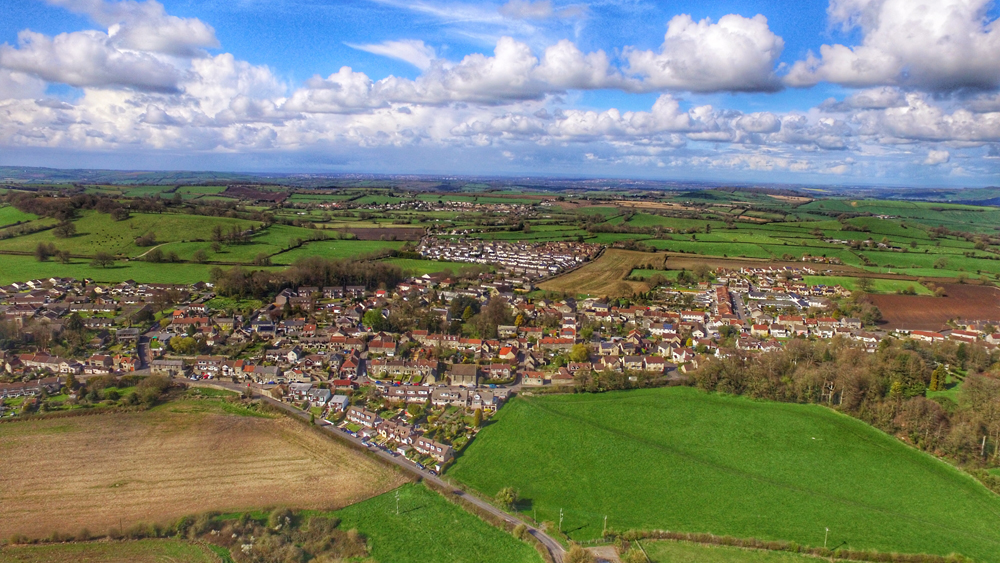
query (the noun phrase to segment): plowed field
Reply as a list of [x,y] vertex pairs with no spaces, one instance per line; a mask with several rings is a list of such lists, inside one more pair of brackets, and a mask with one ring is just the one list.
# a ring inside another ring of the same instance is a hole
[[225,511],[280,506],[308,509],[337,509],[389,490],[406,481],[401,475],[295,421],[282,417],[269,418],[226,413],[218,401],[190,400],[166,404],[146,412],[112,414],[0,424],[0,455],[5,460],[0,476],[0,538],[17,534],[40,537],[52,532],[75,533],[85,528],[96,534],[138,523],[167,523],[179,517],[211,510]]
[[942,330],[949,319],[978,320],[1000,320],[1000,290],[994,287],[959,284],[944,285],[947,295],[941,298],[890,294],[868,296],[872,303],[879,307],[886,322],[885,328],[892,329],[900,328],[915,330]]

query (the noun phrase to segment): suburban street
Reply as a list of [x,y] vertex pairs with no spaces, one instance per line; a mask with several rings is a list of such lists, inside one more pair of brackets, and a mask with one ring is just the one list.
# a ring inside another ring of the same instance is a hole
[[[456,488],[428,470],[420,468],[402,456],[394,455],[381,449],[367,447],[362,440],[344,432],[325,420],[317,419],[316,425],[337,439],[351,443],[360,449],[364,449],[416,476],[428,481],[439,487],[449,489],[456,495],[484,510],[514,525],[523,524],[529,533],[541,542],[549,552],[556,563],[561,563],[565,551],[560,543],[543,532],[517,516],[505,512],[477,496],[468,494]],[[265,395],[252,387],[256,396],[294,416],[306,420],[310,419],[308,413]],[[240,393],[246,389],[244,385],[216,380],[209,381],[187,381],[189,385],[196,387],[220,388]]]

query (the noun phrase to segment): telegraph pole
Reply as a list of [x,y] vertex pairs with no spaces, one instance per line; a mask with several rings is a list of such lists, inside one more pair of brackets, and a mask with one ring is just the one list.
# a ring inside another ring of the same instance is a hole
[[606,536],[607,524],[607,515],[605,515],[604,520],[604,524],[602,533],[602,537],[605,536]]
[[824,529],[826,530],[825,534],[824,543],[824,549],[826,549],[827,545],[828,536],[829,532],[829,528],[827,527]]
[[398,517],[399,513],[399,502],[400,498],[398,488],[395,493],[396,507],[396,514]]
[[559,532],[561,533],[562,524],[563,520],[563,510],[561,507],[560,511],[559,520]]

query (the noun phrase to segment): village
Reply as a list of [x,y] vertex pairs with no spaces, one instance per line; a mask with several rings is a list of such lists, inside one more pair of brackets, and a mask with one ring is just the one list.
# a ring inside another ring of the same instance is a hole
[[[810,268],[746,268],[715,271],[713,280],[657,287],[642,300],[560,297],[531,293],[532,287],[519,264],[550,259],[542,269],[571,266],[600,250],[556,244],[527,260],[518,254],[520,246],[497,243],[482,245],[465,242],[421,246],[425,254],[469,260],[484,256],[507,269],[469,279],[454,279],[446,273],[412,276],[392,288],[303,286],[285,289],[255,309],[240,309],[216,295],[211,284],[176,285],[134,283],[102,284],[66,278],[34,280],[0,288],[5,338],[20,345],[0,354],[2,416],[16,416],[42,404],[47,411],[73,407],[85,398],[75,396],[67,383],[98,377],[153,375],[204,382],[219,381],[240,385],[296,407],[374,446],[440,472],[513,394],[563,390],[655,386],[682,379],[709,357],[775,351],[790,339],[851,339],[873,352],[887,333],[860,319],[835,313],[836,303],[852,294],[840,286],[806,285],[802,276],[816,273]],[[997,346],[997,335],[980,322],[944,333],[902,330],[891,335],[933,342],[948,339]],[[399,317],[421,317],[422,328]]]

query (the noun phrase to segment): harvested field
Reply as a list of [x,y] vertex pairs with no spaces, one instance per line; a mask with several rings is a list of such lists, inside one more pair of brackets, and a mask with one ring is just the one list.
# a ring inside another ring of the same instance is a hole
[[916,330],[940,330],[946,328],[946,322],[951,319],[978,320],[1000,320],[1000,290],[994,287],[959,284],[944,284],[946,296],[941,298],[903,295],[871,295],[867,298],[881,310],[885,323],[884,328],[891,329],[902,328]]
[[70,543],[0,548],[0,561],[7,563],[156,563],[179,561],[187,563],[218,563],[220,558],[204,545],[177,540],[166,540],[152,539],[138,541]]
[[665,255],[661,253],[650,253],[609,248],[600,257],[571,272],[556,277],[538,285],[542,290],[579,294],[588,294],[601,296],[621,294],[627,285],[633,291],[644,292],[649,290],[649,285],[644,282],[624,281],[633,269],[646,267],[651,264],[653,269],[664,269]]
[[0,424],[0,452],[9,462],[0,476],[0,538],[18,534],[44,537],[52,532],[75,533],[84,528],[99,534],[122,524],[126,529],[137,522],[165,523],[179,517],[211,510],[224,511],[279,506],[309,509],[335,509],[372,497],[407,481],[400,474],[287,417],[267,417],[212,399],[172,401],[148,411],[17,422]]
[[371,228],[354,228],[346,229],[346,231],[356,236],[358,240],[366,241],[381,240],[389,241],[394,240],[402,241],[407,240],[414,241],[419,240],[423,236],[425,232],[423,228],[398,227],[375,227]]

